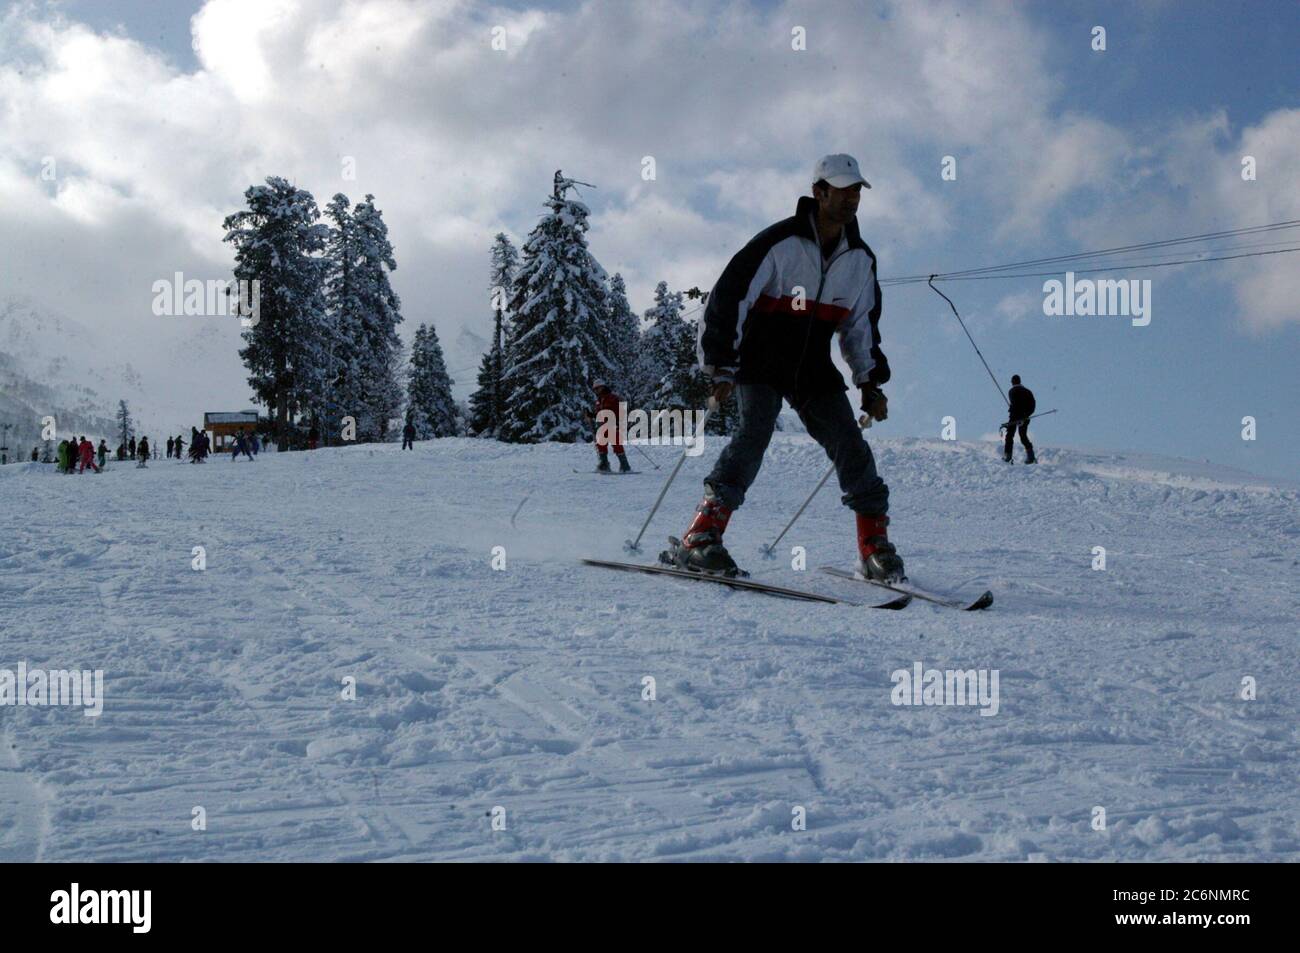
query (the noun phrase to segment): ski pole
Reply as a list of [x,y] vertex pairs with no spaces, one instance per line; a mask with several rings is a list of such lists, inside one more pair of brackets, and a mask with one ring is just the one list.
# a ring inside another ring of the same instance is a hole
[[652,465],[655,469],[659,469],[660,467],[647,452],[642,449],[639,445],[635,443],[629,444],[635,447]]
[[811,493],[778,536],[771,543],[761,547],[761,551],[765,557],[772,558],[776,546],[788,531],[835,471],[835,466],[832,464]]
[[[1023,420],[1027,422],[1038,417],[1052,414],[1058,412],[1056,408],[1048,411],[1035,414]],[[999,428],[1000,432],[1007,430],[1007,423],[1002,423]],[[1019,421],[1015,422],[1019,424]]]
[[[774,556],[775,547],[794,524],[831,476],[836,471],[833,462],[814,489],[778,536],[771,543],[761,547],[761,551],[765,557],[770,558]],[[869,416],[864,415],[859,418],[859,426],[864,429],[871,426],[871,420]]]
[[[670,487],[686,459],[691,447],[684,447],[683,453],[671,472],[650,512],[634,540],[625,540],[624,547],[627,552],[640,553],[640,541]],[[709,397],[705,413],[697,429],[697,440],[702,436],[709,417],[713,411],[718,405],[712,396]]]

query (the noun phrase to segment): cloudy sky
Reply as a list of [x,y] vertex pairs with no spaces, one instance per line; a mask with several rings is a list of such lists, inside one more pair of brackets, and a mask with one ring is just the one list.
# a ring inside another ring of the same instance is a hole
[[[145,375],[162,381],[191,334],[239,345],[234,319],[154,317],[151,284],[169,276],[228,278],[232,259],[219,226],[248,185],[281,174],[318,196],[374,194],[389,224],[399,264],[394,280],[409,325],[434,320],[444,341],[488,330],[487,251],[497,230],[522,240],[536,220],[556,169],[590,184],[591,248],[605,268],[625,274],[634,309],[648,308],[655,282],[710,288],[728,259],[754,232],[791,213],[819,154],[852,152],[870,181],[858,218],[885,277],[943,272],[1300,219],[1300,74],[1294,63],[1300,6],[1289,3],[967,3],[707,2],[500,4],[438,0],[36,0],[5,5],[0,27],[0,296],[19,294],[103,332]],[[1003,385],[1017,371],[1056,414],[1034,424],[1037,443],[1158,451],[1292,477],[1300,468],[1300,252],[1139,271],[1122,266],[1106,277],[1152,279],[1151,324],[1136,328],[1127,317],[1046,317],[1042,277],[944,283]],[[952,415],[964,440],[995,431],[1004,406],[945,303],[923,284],[886,287],[882,329],[894,372],[887,436],[939,436],[941,418]],[[250,403],[236,360],[204,360],[186,371],[196,388],[166,395],[187,417]],[[1300,246],[1300,229],[1219,242],[1233,254]],[[1240,439],[1244,416],[1258,420],[1258,439]],[[944,156],[956,159],[956,180],[941,177]],[[1094,50],[1094,27],[1105,27],[1106,50]],[[642,179],[644,157],[654,157],[656,178]],[[1255,178],[1242,178],[1244,156],[1254,157]],[[464,386],[475,368],[451,367]]]

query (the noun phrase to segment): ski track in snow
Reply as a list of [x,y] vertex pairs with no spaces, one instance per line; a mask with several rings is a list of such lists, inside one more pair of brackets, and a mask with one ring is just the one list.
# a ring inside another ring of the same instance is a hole
[[[916,583],[964,593],[995,590],[993,609],[967,615],[917,603],[897,613],[786,601],[717,586],[580,567],[579,556],[621,559],[680,450],[647,448],[663,468],[636,482],[571,472],[591,461],[591,448],[451,440],[263,456],[256,462],[113,464],[107,473],[70,478],[33,464],[0,472],[0,587],[6,651],[0,666],[105,670],[105,710],[97,720],[70,708],[0,707],[0,861],[415,860],[1300,860],[1296,773],[1300,535],[1295,487],[1207,465],[1131,454],[1042,450],[1038,467],[1005,466],[989,445],[901,439],[872,442],[892,495],[892,534]],[[758,556],[826,468],[825,455],[804,436],[777,434],[758,480],[727,534],[732,553],[759,578],[863,599],[868,594],[813,569],[852,561],[852,520],[831,480],[771,560]],[[890,672],[925,667],[1000,670],[1000,713],[984,718],[976,707],[894,707]],[[644,540],[646,560],[686,524],[721,441],[715,437],[702,457],[688,460]],[[788,547],[805,546],[809,572],[793,571]],[[1259,680],[1258,700],[1238,698],[1243,675]],[[1107,547],[1107,571],[1092,571],[1092,546]],[[793,806],[807,809],[807,831],[790,830]],[[191,570],[191,547],[206,547],[207,570]],[[340,697],[345,675],[357,678],[357,701]],[[1106,807],[1107,830],[1091,829],[1093,806]],[[193,807],[207,810],[207,831],[191,830]],[[640,698],[645,675],[656,678],[657,701]],[[506,547],[506,571],[489,566],[495,545]],[[506,830],[492,831],[492,807],[506,808]]]

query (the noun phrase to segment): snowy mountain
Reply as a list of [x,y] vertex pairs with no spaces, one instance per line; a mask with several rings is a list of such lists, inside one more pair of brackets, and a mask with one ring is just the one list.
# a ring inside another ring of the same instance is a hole
[[[115,417],[119,400],[126,400],[136,423],[136,434],[154,436],[185,432],[202,421],[204,411],[242,409],[251,403],[237,351],[240,345],[238,323],[179,318],[160,319],[144,339],[114,334],[49,310],[28,298],[14,295],[0,301],[0,422],[13,424],[9,445],[21,451],[23,459],[40,440],[41,418],[54,415],[60,438],[70,431],[117,445]],[[180,403],[161,395],[184,395]]]
[[490,315],[484,325],[485,332],[480,334],[464,326],[449,344],[445,346],[445,357],[449,373],[454,382],[453,393],[457,400],[465,400],[477,387],[477,373],[483,355],[491,347],[491,320]]
[[[0,786],[0,859],[68,860],[687,859],[1300,860],[1294,765],[1300,744],[1297,487],[1181,460],[1041,448],[1038,467],[1003,465],[990,444],[878,439],[874,451],[893,492],[891,531],[916,583],[966,593],[994,589],[994,607],[971,615],[915,603],[901,612],[791,602],[713,585],[581,567],[583,554],[616,559],[654,500],[677,450],[646,448],[663,469],[623,479],[571,472],[594,462],[590,446],[442,439],[403,453],[392,444],[263,456],[255,463],[113,465],[104,475],[60,476],[37,464],[0,470],[0,498],[16,519],[0,541],[0,600],[6,607],[5,667],[103,669],[102,716],[66,709],[0,706],[6,768]],[[758,556],[825,469],[825,454],[804,436],[777,434],[755,487],[727,531],[732,552],[759,578],[863,599],[865,588],[814,571],[852,560],[852,522],[832,484],[814,501],[770,563]],[[895,705],[897,674],[922,669],[998,672],[996,707]],[[685,465],[646,537],[646,558],[686,524],[721,440]],[[789,546],[806,547],[808,572],[793,569]],[[206,809],[207,831],[190,829],[194,805]],[[69,607],[89,612],[87,626],[66,625]],[[206,570],[192,570],[193,546],[206,548]],[[504,808],[505,830],[492,830],[492,809]],[[1256,700],[1242,699],[1244,679],[1257,681]],[[791,829],[801,807],[807,830]]]

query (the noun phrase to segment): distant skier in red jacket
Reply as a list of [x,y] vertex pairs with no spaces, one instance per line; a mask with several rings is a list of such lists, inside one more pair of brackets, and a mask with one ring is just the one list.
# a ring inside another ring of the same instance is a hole
[[[602,438],[601,419],[599,415],[601,411],[609,411],[613,413],[616,426],[621,398],[613,392],[605,381],[599,379],[592,385],[597,397],[595,412],[596,435],[595,441],[598,458],[597,471],[602,472],[611,472],[608,457],[608,445]],[[613,448],[620,464],[620,472],[629,472],[631,468],[623,447],[618,441],[617,430],[615,430]]]
[[79,473],[84,473],[85,469],[89,466],[94,472],[99,473],[99,468],[94,461],[94,449],[93,445],[86,437],[82,436],[78,446],[78,453],[80,460],[80,464]]

